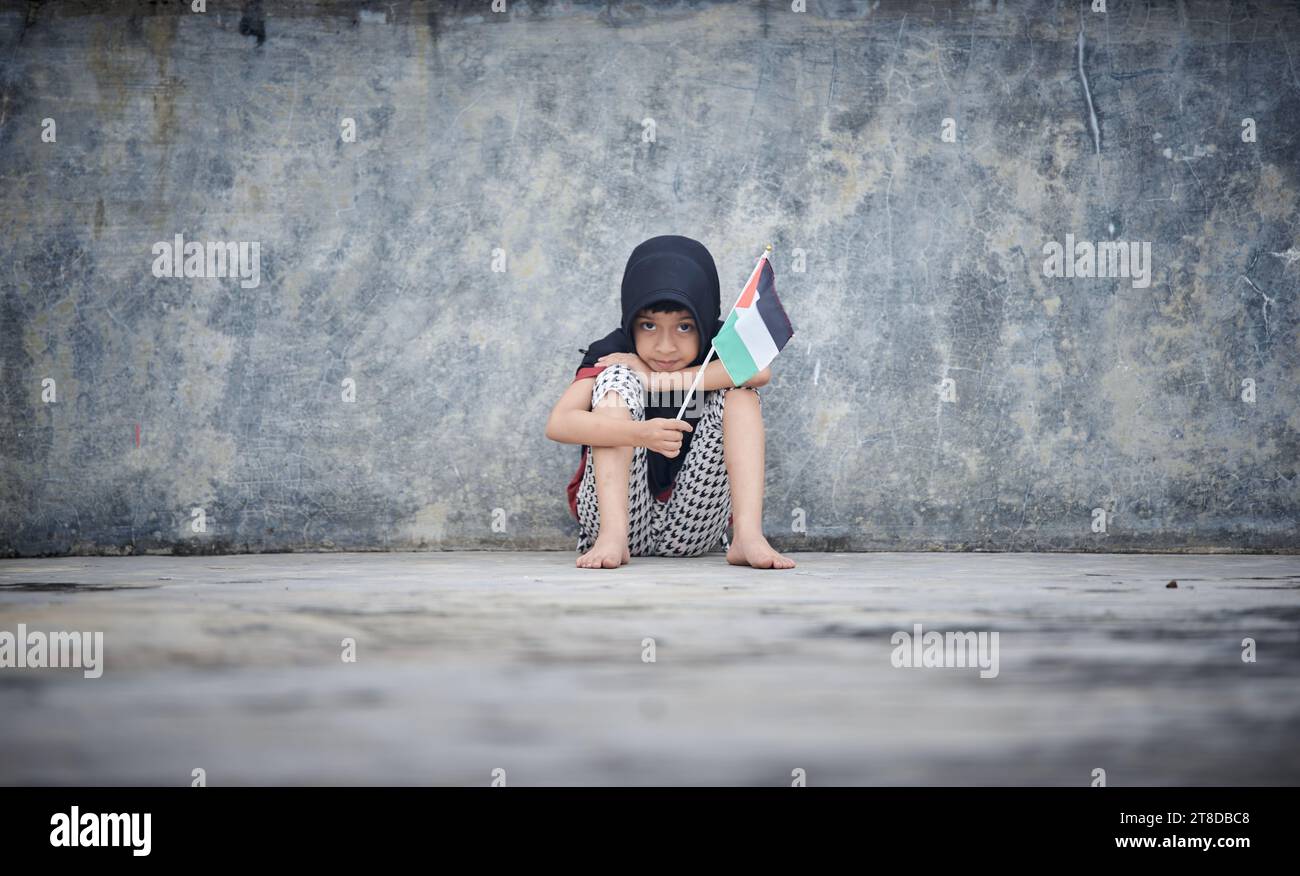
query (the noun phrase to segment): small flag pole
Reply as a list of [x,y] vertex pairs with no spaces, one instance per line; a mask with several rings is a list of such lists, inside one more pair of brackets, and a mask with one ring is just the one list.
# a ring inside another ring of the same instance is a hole
[[[716,350],[711,342],[710,349],[691,386],[684,402],[675,418],[683,420],[683,414],[692,399],[693,395],[701,380],[705,370]],[[761,270],[763,258],[770,261],[772,246],[769,242],[765,248],[749,280],[753,280],[755,274]],[[744,289],[749,287],[748,279],[735,303],[739,303],[740,295],[744,295]],[[734,302],[732,310],[736,309]]]

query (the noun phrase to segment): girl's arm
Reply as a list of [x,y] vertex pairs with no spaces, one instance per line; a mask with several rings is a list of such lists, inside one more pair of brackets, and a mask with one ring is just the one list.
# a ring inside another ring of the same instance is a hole
[[591,411],[591,400],[595,377],[573,381],[555,405],[548,419],[545,434],[548,439],[562,443],[581,444],[597,447],[646,446],[645,423],[641,421],[600,415]]
[[[671,372],[652,372],[636,354],[612,353],[600,357],[595,364],[601,365],[624,364],[632,368],[650,392],[686,391],[690,388],[700,370],[698,366]],[[701,392],[735,387],[722,362],[714,358],[708,365],[697,391]],[[770,367],[761,370],[742,385],[754,387],[766,385],[770,380]]]
[[[696,392],[735,387],[722,362],[715,357],[705,368],[705,372]],[[682,375],[681,390],[689,389],[700,369],[696,366],[669,373],[675,375]],[[770,367],[763,369],[742,385],[754,387],[766,385],[770,380]],[[661,380],[665,377],[664,373],[659,373],[655,376]]]

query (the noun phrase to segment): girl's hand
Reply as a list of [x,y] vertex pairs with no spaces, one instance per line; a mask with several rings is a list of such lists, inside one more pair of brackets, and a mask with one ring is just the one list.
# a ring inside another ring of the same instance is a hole
[[600,366],[611,366],[617,364],[627,365],[638,377],[645,388],[649,388],[650,374],[652,370],[638,355],[631,353],[611,353],[600,357],[595,363]]
[[664,418],[655,418],[645,421],[641,426],[644,436],[644,446],[668,458],[674,458],[680,454],[684,432],[692,432],[693,428],[684,420]]

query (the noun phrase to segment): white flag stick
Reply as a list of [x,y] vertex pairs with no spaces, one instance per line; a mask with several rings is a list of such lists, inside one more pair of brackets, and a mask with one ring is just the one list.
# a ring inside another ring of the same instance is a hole
[[[682,419],[685,410],[692,400],[693,395],[701,380],[709,362],[716,350],[712,343],[709,352],[699,370],[694,381],[687,394],[686,399],[675,418]],[[761,270],[764,259],[769,259],[773,247],[768,243],[759,258],[751,275],[742,288],[728,315],[734,310],[745,290]]]
[[711,343],[710,350],[697,374],[692,385],[689,390],[684,403],[675,418],[682,419],[685,409],[689,405],[696,388],[699,384],[702,378],[704,371],[716,351]]

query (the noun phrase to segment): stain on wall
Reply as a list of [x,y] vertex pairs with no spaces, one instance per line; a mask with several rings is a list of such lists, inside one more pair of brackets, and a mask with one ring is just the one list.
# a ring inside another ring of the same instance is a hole
[[[520,3],[497,15],[487,3],[211,2],[198,14],[185,3],[0,3],[0,555],[167,552],[576,548],[577,534],[563,495],[579,450],[544,438],[545,420],[589,342],[617,325],[619,279],[631,248],[656,233],[689,234],[711,247],[727,297],[739,291],[764,243],[774,243],[777,288],[797,330],[763,393],[769,451],[764,524],[778,549],[1123,550],[1293,550],[1300,546],[1300,366],[1296,307],[1300,260],[1300,10],[1293,3],[1164,2],[1109,4],[1034,2],[809,2],[801,14],[784,3]],[[155,244],[258,244],[258,277],[154,276]],[[1068,238],[1093,250],[1119,242],[1150,245],[1149,283],[1132,276],[1048,276],[1046,246]]]

